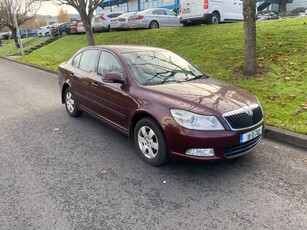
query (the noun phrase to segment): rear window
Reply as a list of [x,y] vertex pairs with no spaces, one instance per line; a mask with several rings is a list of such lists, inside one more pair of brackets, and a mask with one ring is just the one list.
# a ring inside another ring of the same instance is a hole
[[109,14],[108,17],[110,18],[114,18],[119,16],[123,13],[115,13],[113,14]]

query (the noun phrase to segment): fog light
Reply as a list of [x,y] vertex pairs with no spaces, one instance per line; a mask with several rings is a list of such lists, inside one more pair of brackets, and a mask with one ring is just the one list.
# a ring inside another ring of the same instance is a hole
[[187,155],[200,156],[207,157],[211,157],[215,156],[215,154],[214,149],[210,148],[206,148],[208,149],[188,149],[186,152]]

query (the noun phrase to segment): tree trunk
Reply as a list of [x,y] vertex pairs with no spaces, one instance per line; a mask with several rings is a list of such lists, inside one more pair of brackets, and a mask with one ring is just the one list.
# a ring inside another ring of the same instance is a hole
[[281,11],[284,13],[286,13],[287,7],[287,0],[281,0]]
[[86,11],[85,11],[83,7],[82,9],[78,9],[78,11],[82,20],[83,24],[86,34],[87,38],[87,42],[88,46],[94,46],[95,44],[94,38],[93,36],[93,32],[91,26],[92,14],[90,14],[88,15]]
[[249,75],[249,76],[254,75],[257,73],[256,59],[256,0],[244,0],[243,3],[244,26],[245,37],[245,41],[244,62],[244,74]]
[[17,32],[16,28],[13,28],[12,31],[12,37],[14,41],[16,48],[19,49],[20,47],[19,42],[17,36]]
[[91,26],[91,20],[86,22],[84,20],[83,22],[84,28],[86,33],[88,46],[94,46],[95,44],[94,38],[93,36],[93,32]]

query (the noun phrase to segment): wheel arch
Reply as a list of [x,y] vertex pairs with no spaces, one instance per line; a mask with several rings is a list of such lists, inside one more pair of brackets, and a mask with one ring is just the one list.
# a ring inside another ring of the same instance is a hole
[[150,21],[149,25],[149,29],[151,29],[151,26],[152,22],[156,22],[158,26],[159,29],[160,27],[160,25],[158,21],[154,19]]
[[[219,10],[214,10],[211,15],[211,19],[213,15],[216,14],[219,16],[219,23],[220,23],[222,19],[221,18],[221,14]],[[211,25],[212,23],[212,18],[211,20]]]
[[167,142],[164,131],[158,120],[152,115],[147,112],[143,111],[141,111],[139,112],[134,114],[131,120],[130,126],[129,129],[129,139],[132,140],[133,140],[134,134],[134,130],[136,125],[141,119],[145,118],[149,118],[153,120],[157,125],[160,129],[163,135],[166,142]]
[[65,83],[62,88],[61,95],[61,101],[63,105],[65,102],[65,93],[66,89],[70,87],[71,86],[67,83]]

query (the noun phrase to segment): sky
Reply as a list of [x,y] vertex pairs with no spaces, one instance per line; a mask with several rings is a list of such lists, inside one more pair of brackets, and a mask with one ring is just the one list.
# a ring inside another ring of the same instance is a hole
[[62,8],[66,10],[70,14],[78,14],[78,13],[73,7],[64,5],[60,6],[55,4],[56,1],[51,1],[53,2],[43,2],[41,7],[37,13],[37,14],[44,15],[58,16],[59,9]]

